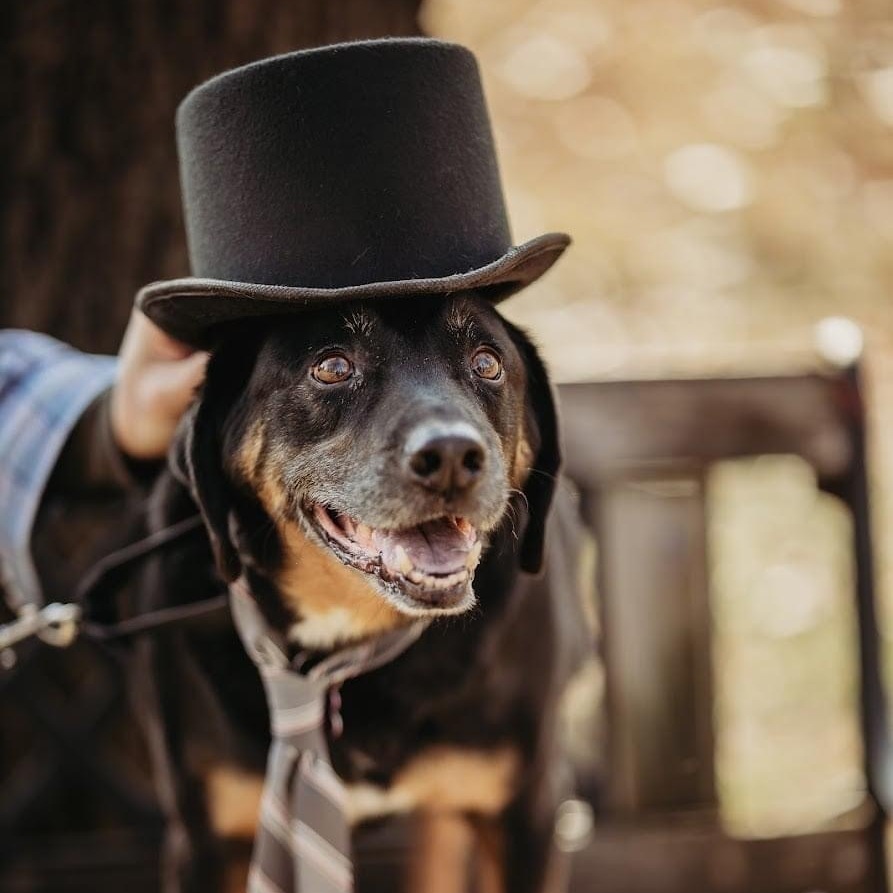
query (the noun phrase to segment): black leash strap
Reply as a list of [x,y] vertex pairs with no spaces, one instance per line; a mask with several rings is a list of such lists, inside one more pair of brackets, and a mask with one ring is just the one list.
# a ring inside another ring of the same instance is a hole
[[142,615],[112,624],[105,624],[81,620],[80,629],[82,634],[96,641],[108,641],[138,634],[155,631],[162,628],[214,613],[226,608],[229,600],[227,595],[223,594],[190,604],[156,610]]
[[202,528],[203,523],[200,515],[195,515],[175,523],[140,540],[112,552],[96,562],[82,577],[75,591],[73,601],[77,604],[83,606],[90,594],[100,587],[112,573],[125,569],[153,552],[181,539],[194,531]]
[[80,634],[99,642],[106,642],[156,630],[223,610],[228,606],[228,595],[222,594],[194,603],[161,609],[115,623],[106,624],[84,619],[84,609],[90,596],[103,586],[111,584],[115,575],[124,571],[149,555],[204,528],[200,514],[182,520],[105,556],[94,564],[80,580],[70,604],[53,603],[40,608],[30,605],[21,610],[16,618],[0,627],[0,666],[9,667],[15,663],[12,647],[25,639],[35,636],[47,643],[59,647],[70,645]]

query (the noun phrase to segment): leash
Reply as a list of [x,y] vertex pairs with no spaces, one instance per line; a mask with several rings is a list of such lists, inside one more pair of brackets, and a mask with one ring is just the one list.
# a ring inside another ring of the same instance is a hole
[[106,642],[148,632],[214,613],[227,607],[229,599],[225,593],[190,604],[160,609],[115,623],[104,623],[88,620],[83,615],[88,598],[115,576],[139,561],[203,528],[202,518],[198,514],[184,519],[110,553],[99,560],[84,574],[75,590],[73,600],[68,603],[52,603],[39,608],[34,605],[27,605],[20,609],[15,619],[0,626],[0,666],[9,670],[15,663],[14,646],[33,637],[55,647],[68,647],[81,635],[95,641]]

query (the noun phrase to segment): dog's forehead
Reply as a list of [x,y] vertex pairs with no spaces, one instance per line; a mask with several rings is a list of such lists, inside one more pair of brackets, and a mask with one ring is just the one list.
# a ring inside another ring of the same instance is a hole
[[486,301],[474,295],[456,295],[433,298],[425,297],[360,302],[316,310],[305,315],[281,318],[266,330],[261,356],[276,363],[289,366],[302,357],[306,359],[306,351],[327,347],[348,346],[352,343],[363,343],[387,350],[401,343],[419,347],[429,338],[442,339],[445,335],[452,344],[487,334],[498,337],[503,330],[498,312]]
[[487,326],[489,320],[498,319],[498,315],[489,303],[471,293],[452,296],[441,296],[434,298],[420,298],[382,302],[370,302],[345,308],[340,315],[340,323],[344,330],[353,335],[370,337],[376,332],[396,330],[420,334],[426,330],[441,331],[445,329],[456,336],[471,331],[476,326]]

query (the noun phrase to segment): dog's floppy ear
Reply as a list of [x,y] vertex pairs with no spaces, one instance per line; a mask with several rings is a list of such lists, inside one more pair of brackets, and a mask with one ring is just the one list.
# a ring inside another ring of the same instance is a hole
[[[233,581],[241,573],[241,563],[231,533],[231,514],[234,503],[233,487],[224,472],[224,425],[237,404],[250,374],[253,357],[246,367],[245,355],[237,356],[232,347],[223,347],[213,353],[208,364],[205,381],[195,402],[182,421],[170,457],[171,472],[187,485],[203,517],[218,571],[227,582]],[[242,345],[243,352],[250,353],[250,349]]]
[[523,489],[528,511],[527,523],[521,544],[520,559],[521,569],[529,573],[538,573],[542,565],[545,542],[546,524],[561,465],[561,457],[557,414],[553,392],[545,366],[534,345],[524,332],[511,324],[505,323],[524,362],[527,376],[526,433],[533,454],[528,475]]

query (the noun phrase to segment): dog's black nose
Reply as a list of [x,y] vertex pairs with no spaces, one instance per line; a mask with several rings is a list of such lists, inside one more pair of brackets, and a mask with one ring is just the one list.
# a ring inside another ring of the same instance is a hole
[[411,478],[426,488],[442,494],[457,493],[470,489],[480,478],[484,470],[486,457],[484,443],[470,425],[463,424],[454,426],[432,427],[416,431],[408,440],[406,454],[406,468]]

